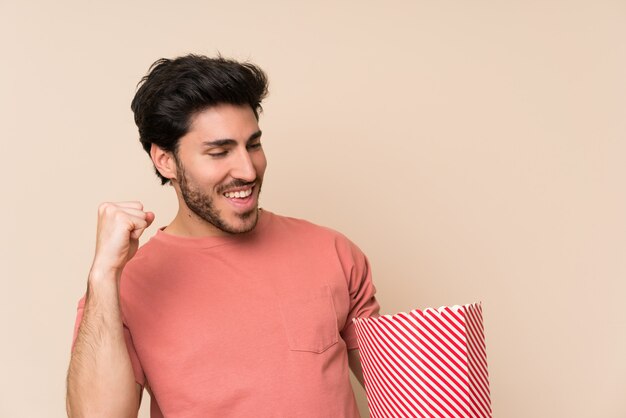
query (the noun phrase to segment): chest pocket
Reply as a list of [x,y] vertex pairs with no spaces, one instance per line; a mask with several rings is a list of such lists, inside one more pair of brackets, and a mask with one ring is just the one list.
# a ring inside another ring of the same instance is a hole
[[336,313],[330,289],[327,284],[308,292],[306,296],[293,299],[286,298],[280,301],[279,305],[288,343],[290,350],[321,353],[338,342],[338,331]]

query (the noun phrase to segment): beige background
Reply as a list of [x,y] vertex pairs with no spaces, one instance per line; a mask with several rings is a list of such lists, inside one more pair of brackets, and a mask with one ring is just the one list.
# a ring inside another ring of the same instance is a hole
[[[160,187],[139,144],[129,108],[135,85],[154,59],[194,52],[254,60],[269,73],[272,88],[261,122],[269,164],[261,206],[279,213],[306,218],[344,232],[370,256],[383,313],[483,300],[494,414],[501,418],[588,417],[626,417],[626,319],[623,302],[626,291],[626,163],[626,1],[275,1],[225,1],[37,2],[0,0],[0,130],[3,178],[0,303],[0,417],[63,417],[65,380],[76,303],[83,291],[93,249],[96,208],[100,201],[138,199],[157,214],[156,226],[165,225],[175,212],[173,190]],[[362,411],[367,411],[363,391],[356,387]]]

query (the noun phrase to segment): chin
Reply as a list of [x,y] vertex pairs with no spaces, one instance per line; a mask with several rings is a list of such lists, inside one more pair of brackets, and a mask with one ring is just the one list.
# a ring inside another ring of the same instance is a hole
[[249,232],[255,228],[257,224],[259,216],[258,215],[258,210],[256,207],[254,210],[241,214],[233,214],[230,221],[225,224],[228,226],[229,231],[228,232],[236,234]]

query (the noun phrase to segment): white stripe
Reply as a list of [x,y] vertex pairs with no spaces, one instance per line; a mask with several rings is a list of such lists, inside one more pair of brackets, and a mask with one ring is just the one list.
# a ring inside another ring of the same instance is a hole
[[[468,371],[466,363],[458,361],[455,357],[456,362],[452,362],[444,358],[445,362],[443,362],[436,357],[432,355],[433,352],[438,353],[445,353],[449,356],[454,358],[451,352],[442,347],[434,346],[429,342],[424,340],[419,340],[407,333],[407,332],[403,327],[403,334],[407,336],[404,339],[408,345],[418,347],[417,351],[421,361],[426,363],[436,369],[445,369],[450,374],[451,374],[456,382],[461,385],[467,385],[467,381],[460,381],[452,371],[456,371],[456,374],[467,377]],[[421,335],[427,334],[418,322],[413,318],[408,318],[408,321],[403,321],[409,329],[413,329],[418,336]],[[430,354],[433,359],[432,361],[423,356],[421,351],[424,351]],[[463,358],[466,358],[465,354],[463,354]]]
[[[407,404],[405,400],[401,398],[397,391],[391,386],[388,380],[389,378],[380,361],[382,355],[379,352],[378,347],[371,343],[365,326],[361,327],[362,345],[365,349],[366,346],[365,355],[367,358],[367,362],[371,367],[371,374],[376,376],[375,382],[382,386],[383,389],[376,391],[394,405],[401,408],[405,413],[410,414],[414,409],[413,404]],[[391,381],[395,381],[393,377]]]
[[[418,400],[414,400],[404,394],[407,399],[406,400],[390,385],[389,385],[387,381],[386,386],[389,391],[394,393],[396,399],[409,409],[411,413],[420,412],[424,409],[428,410],[430,415],[434,415],[442,418],[446,416],[435,404],[431,406],[438,409],[435,412],[428,403],[430,397],[418,387],[414,387],[410,392],[419,394],[419,396],[415,396]],[[381,374],[391,379],[398,386],[402,387],[404,384],[399,382],[395,376],[389,376],[388,373],[396,373],[393,371],[387,372],[382,365],[384,362],[390,369],[391,359],[382,351],[381,347],[380,340],[372,336],[370,328],[364,327],[364,334],[366,337],[366,342],[373,347],[377,355],[374,360]],[[383,341],[383,345],[387,345]],[[411,404],[406,404],[407,401]]]
[[[444,398],[454,405],[461,404],[463,409],[469,407],[469,395],[466,397],[461,394],[460,398],[449,389],[453,387],[460,392],[464,390],[469,392],[468,381],[460,381],[452,374],[448,368],[449,364],[441,364],[437,359],[433,359],[439,363],[434,365],[425,357],[423,357],[418,343],[413,340],[407,340],[400,334],[393,330],[384,328],[383,321],[376,324],[380,336],[388,341],[393,340],[400,346],[403,351],[399,352],[394,346],[392,349],[397,357],[404,361],[400,363],[409,363],[412,367],[413,371],[434,387],[433,390],[426,388],[430,393],[438,392],[434,395],[438,398]],[[441,369],[445,369],[451,375],[454,380],[451,380],[444,375],[441,379],[423,365],[423,372],[413,366],[413,364],[424,365],[426,364],[441,374]],[[409,352],[406,346],[413,347],[419,357],[415,357],[412,353]],[[450,397],[436,386],[442,386],[450,391]]]
[[[426,401],[444,417],[449,417],[455,412],[450,410],[443,401],[441,407],[432,402],[433,399],[440,399],[444,398],[449,399],[444,393],[440,393],[438,388],[431,389],[427,387],[421,388],[415,383],[410,381],[415,375],[406,369],[405,365],[397,359],[398,355],[394,346],[393,348],[390,340],[386,334],[382,334],[379,329],[379,324],[369,328],[369,330],[374,336],[370,339],[374,344],[378,344],[387,349],[400,365],[393,365],[395,373],[400,373],[409,382],[400,381],[399,379],[395,379],[398,385],[402,387],[410,393],[419,392]],[[416,369],[415,371],[422,380],[431,383],[429,376]],[[380,355],[385,357],[386,363],[389,367],[393,364],[391,358],[380,349]]]
[[431,325],[423,318],[419,318],[418,320],[421,324],[422,328],[420,329],[426,334],[428,334],[429,338],[443,350],[449,353],[451,353],[451,357],[457,358],[456,356],[463,358],[467,355],[458,349],[452,345],[451,349],[457,356],[453,355],[451,351],[447,348],[443,346],[438,342],[434,336],[435,335],[444,340],[448,339],[446,334],[442,334],[439,330],[435,328]]
[[[462,411],[467,408],[470,417],[483,418],[492,416],[483,321],[481,303],[450,307],[451,312],[445,308],[419,310],[393,315],[386,315],[375,318],[359,318],[354,321],[360,345],[363,349],[362,354],[366,387],[371,394],[370,408],[373,418],[397,418],[428,414],[444,418],[460,416],[446,404],[451,404],[465,417]],[[465,377],[467,381],[460,381],[458,375]],[[459,346],[467,352],[461,352],[455,346]],[[459,398],[451,388],[461,393]],[[433,400],[439,401],[443,406],[436,405]],[[465,336],[456,327],[465,330]],[[426,335],[432,342],[423,340]],[[406,393],[412,393],[415,401]],[[391,387],[392,381],[398,389]],[[411,332],[415,333],[419,338],[414,337]],[[438,359],[435,353],[443,359]],[[385,365],[390,371],[385,371]]]

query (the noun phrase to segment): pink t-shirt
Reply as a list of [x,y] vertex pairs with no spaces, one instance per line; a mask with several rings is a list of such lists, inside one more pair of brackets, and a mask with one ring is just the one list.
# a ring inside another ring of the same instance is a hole
[[[148,386],[151,394],[151,418],[208,417],[355,418],[359,415],[349,378],[347,350],[358,348],[352,317],[377,316],[379,309],[367,259],[357,247],[341,234],[305,221],[281,216],[262,209],[257,227],[249,233],[224,237],[184,238],[160,231],[145,244],[125,267],[120,284],[120,293],[127,345],[137,382]],[[82,318],[84,297],[79,303],[75,334]]]

